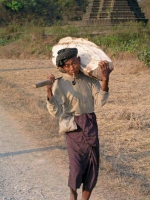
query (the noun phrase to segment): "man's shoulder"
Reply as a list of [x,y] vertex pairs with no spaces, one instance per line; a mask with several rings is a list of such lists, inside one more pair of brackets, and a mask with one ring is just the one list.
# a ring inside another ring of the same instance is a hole
[[62,76],[57,78],[58,81],[62,79],[64,77]]
[[55,80],[56,83],[60,82],[62,80],[63,76],[59,76],[61,77],[57,77]]
[[60,85],[60,82],[62,78],[62,76],[58,77],[55,79],[55,81],[53,87],[54,89],[58,88],[58,85]]
[[85,80],[90,82],[93,83],[98,83],[100,81],[95,78],[89,75],[85,74],[81,71],[81,76],[83,79],[83,76]]

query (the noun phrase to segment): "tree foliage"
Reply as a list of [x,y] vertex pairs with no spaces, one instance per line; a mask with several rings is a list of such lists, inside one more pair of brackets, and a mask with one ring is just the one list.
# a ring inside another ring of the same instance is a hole
[[10,10],[14,11],[18,11],[23,7],[22,3],[14,0],[10,1],[12,2],[7,2],[6,4],[6,8],[7,6]]
[[0,14],[0,21],[1,25],[3,23],[7,25],[9,23],[13,22],[22,23],[26,22],[31,21],[36,23],[45,25],[46,24],[51,24],[55,22],[57,20],[62,20],[66,17],[68,20],[77,19],[81,19],[82,17],[83,12],[85,11],[85,7],[88,1],[86,0],[35,0],[0,0],[0,10],[2,11]]

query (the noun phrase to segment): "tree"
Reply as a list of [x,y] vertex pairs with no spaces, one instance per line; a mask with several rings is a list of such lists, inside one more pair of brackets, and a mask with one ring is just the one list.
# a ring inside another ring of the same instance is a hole
[[85,0],[34,0],[0,0],[0,11],[1,9],[0,16],[0,23],[3,23],[2,22],[6,24],[14,22],[17,23],[23,24],[23,23],[31,21],[37,24],[48,25],[54,23],[55,21],[62,20],[72,20],[81,18],[83,11],[85,11],[85,4],[89,1]]

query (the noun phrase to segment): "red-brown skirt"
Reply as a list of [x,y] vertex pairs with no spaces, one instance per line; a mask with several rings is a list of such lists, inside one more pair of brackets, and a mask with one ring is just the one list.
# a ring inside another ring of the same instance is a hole
[[83,182],[83,190],[85,190],[92,191],[96,184],[98,176],[99,166],[99,149],[98,128],[95,113],[91,113],[89,114],[83,114],[74,118],[78,128],[77,130],[69,132],[66,133],[66,137],[67,147],[69,159],[69,170],[68,186],[74,190],[74,192],[77,188],[81,188],[80,187]]

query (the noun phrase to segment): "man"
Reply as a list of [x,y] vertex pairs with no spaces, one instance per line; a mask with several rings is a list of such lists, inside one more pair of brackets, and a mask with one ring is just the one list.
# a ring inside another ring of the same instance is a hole
[[109,76],[111,71],[108,66],[108,61],[103,61],[99,62],[99,67],[101,75],[102,81],[101,86],[99,81],[92,78],[86,75],[80,71],[80,57],[77,57],[78,51],[76,48],[66,48],[59,51],[56,59],[56,63],[58,67],[62,68],[65,72],[63,77],[56,80],[53,74],[51,74],[46,78],[52,81],[53,84],[47,86],[47,107],[50,114],[54,116],[59,117],[59,121],[60,133],[64,133],[66,137],[67,147],[69,159],[69,172],[68,185],[70,188],[70,200],[77,200],[77,190],[83,182],[82,196],[82,200],[87,200],[90,198],[92,191],[96,184],[98,176],[99,164],[99,149],[98,128],[96,118],[94,111],[94,105],[102,106],[105,104],[109,94],[108,92],[109,88],[108,89]]

